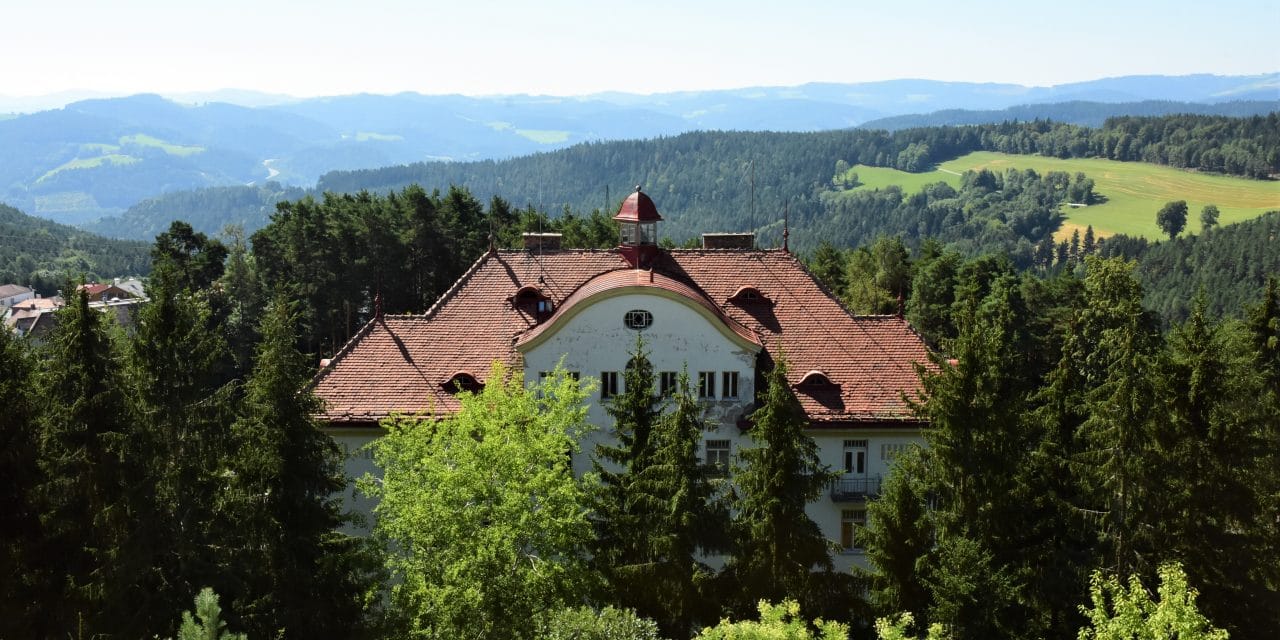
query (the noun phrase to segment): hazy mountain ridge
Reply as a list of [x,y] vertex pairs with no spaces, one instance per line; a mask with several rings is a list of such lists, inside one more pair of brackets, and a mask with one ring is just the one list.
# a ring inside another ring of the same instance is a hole
[[1173,100],[1209,103],[1247,99],[1280,100],[1280,73],[1256,76],[1137,76],[1050,87],[1027,87],[1009,84],[897,80],[856,84],[814,83],[790,87],[766,87],[643,95],[610,92],[578,97],[533,96],[355,95],[289,101],[284,96],[227,90],[204,95],[265,105],[254,107],[212,101],[188,106],[154,95],[83,100],[55,110],[0,119],[0,200],[49,219],[82,224],[99,217],[117,215],[136,203],[175,191],[276,181],[286,185],[309,186],[328,171],[365,169],[430,160],[474,160],[515,157],[591,141],[669,136],[695,130],[812,131],[853,127],[878,118],[945,108],[987,110],[1086,96],[1134,100]]
[[948,109],[925,114],[902,115],[876,119],[862,123],[859,127],[866,129],[883,129],[891,131],[919,127],[991,124],[1009,121],[1047,120],[1092,127],[1101,126],[1107,118],[1122,116],[1157,116],[1177,114],[1210,115],[1237,117],[1261,115],[1280,110],[1280,101],[1236,101],[1212,104],[1149,100],[1140,102],[1112,103],[1077,101],[1021,105],[999,110],[978,110]]

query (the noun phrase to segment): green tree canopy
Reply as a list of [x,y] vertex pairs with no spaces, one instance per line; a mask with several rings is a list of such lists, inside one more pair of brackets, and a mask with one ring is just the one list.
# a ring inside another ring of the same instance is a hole
[[495,363],[480,394],[461,393],[461,411],[448,417],[386,421],[387,434],[373,445],[374,459],[384,472],[381,482],[367,481],[364,486],[378,499],[376,533],[388,546],[387,560],[395,580],[391,600],[407,619],[407,633],[423,638],[525,638],[534,632],[533,622],[546,612],[580,604],[594,586],[583,555],[591,535],[584,485],[574,478],[570,457],[587,431],[584,388],[560,368],[534,389],[526,389],[518,375]]

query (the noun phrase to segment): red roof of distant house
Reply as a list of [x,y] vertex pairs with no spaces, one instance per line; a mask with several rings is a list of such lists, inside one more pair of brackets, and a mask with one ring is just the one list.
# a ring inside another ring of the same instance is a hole
[[612,219],[629,222],[654,222],[663,220],[651,198],[642,192],[638,189],[627,197],[622,204],[618,212]]
[[[326,403],[322,418],[333,423],[369,423],[395,413],[452,412],[459,406],[456,397],[439,384],[461,370],[484,376],[495,359],[515,369],[521,366],[516,344],[533,339],[544,325],[525,308],[509,303],[512,292],[543,279],[541,291],[554,302],[557,315],[602,287],[635,285],[638,276],[615,250],[561,250],[537,255],[524,251],[497,251],[484,255],[426,314],[394,315],[372,320],[349,341],[313,381],[315,393]],[[921,390],[915,363],[928,364],[928,352],[921,338],[898,316],[854,316],[821,287],[793,255],[781,250],[676,250],[661,253],[654,265],[654,286],[688,297],[714,311],[735,333],[756,343],[775,356],[780,348],[790,363],[789,381],[796,386],[807,371],[822,370],[831,384],[798,386],[795,393],[813,423],[838,425],[912,420],[912,413],[902,397]],[[744,286],[751,286],[773,302],[769,305],[741,305],[724,303]]]

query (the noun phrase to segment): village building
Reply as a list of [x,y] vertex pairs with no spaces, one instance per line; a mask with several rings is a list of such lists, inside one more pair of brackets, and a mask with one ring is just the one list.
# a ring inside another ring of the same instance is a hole
[[0,311],[6,310],[21,302],[35,298],[35,292],[30,288],[21,285],[13,284],[0,285]]
[[[787,249],[757,249],[751,234],[705,234],[702,249],[664,249],[657,246],[657,225],[662,219],[652,200],[638,189],[623,204],[618,214],[620,245],[607,251],[563,248],[556,234],[526,234],[524,250],[489,250],[424,314],[375,316],[334,357],[323,362],[313,389],[322,400],[325,428],[348,453],[347,472],[356,477],[376,471],[365,445],[380,435],[379,421],[395,415],[440,414],[458,410],[458,390],[484,386],[492,362],[499,361],[521,374],[529,385],[557,366],[599,383],[589,407],[589,421],[597,427],[573,462],[577,473],[589,470],[596,443],[614,439],[604,404],[621,390],[637,334],[643,337],[659,394],[671,387],[679,372],[686,371],[714,426],[702,439],[705,462],[724,466],[741,450],[752,446],[750,417],[764,374],[781,353],[789,361],[789,383],[804,409],[823,463],[841,473],[823,497],[808,506],[809,515],[844,552],[835,557],[837,567],[846,569],[861,556],[852,539],[853,528],[865,522],[867,498],[876,494],[895,454],[922,440],[922,426],[905,401],[921,389],[916,365],[928,365],[928,348],[901,315],[860,316],[850,313]],[[350,491],[346,499],[359,511],[371,507]]]

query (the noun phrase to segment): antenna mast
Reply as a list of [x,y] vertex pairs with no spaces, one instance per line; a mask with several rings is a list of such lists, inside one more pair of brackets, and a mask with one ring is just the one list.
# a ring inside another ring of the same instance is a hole
[[756,226],[755,217],[755,194],[754,171],[754,157],[750,162],[750,215],[752,231],[755,231]]

